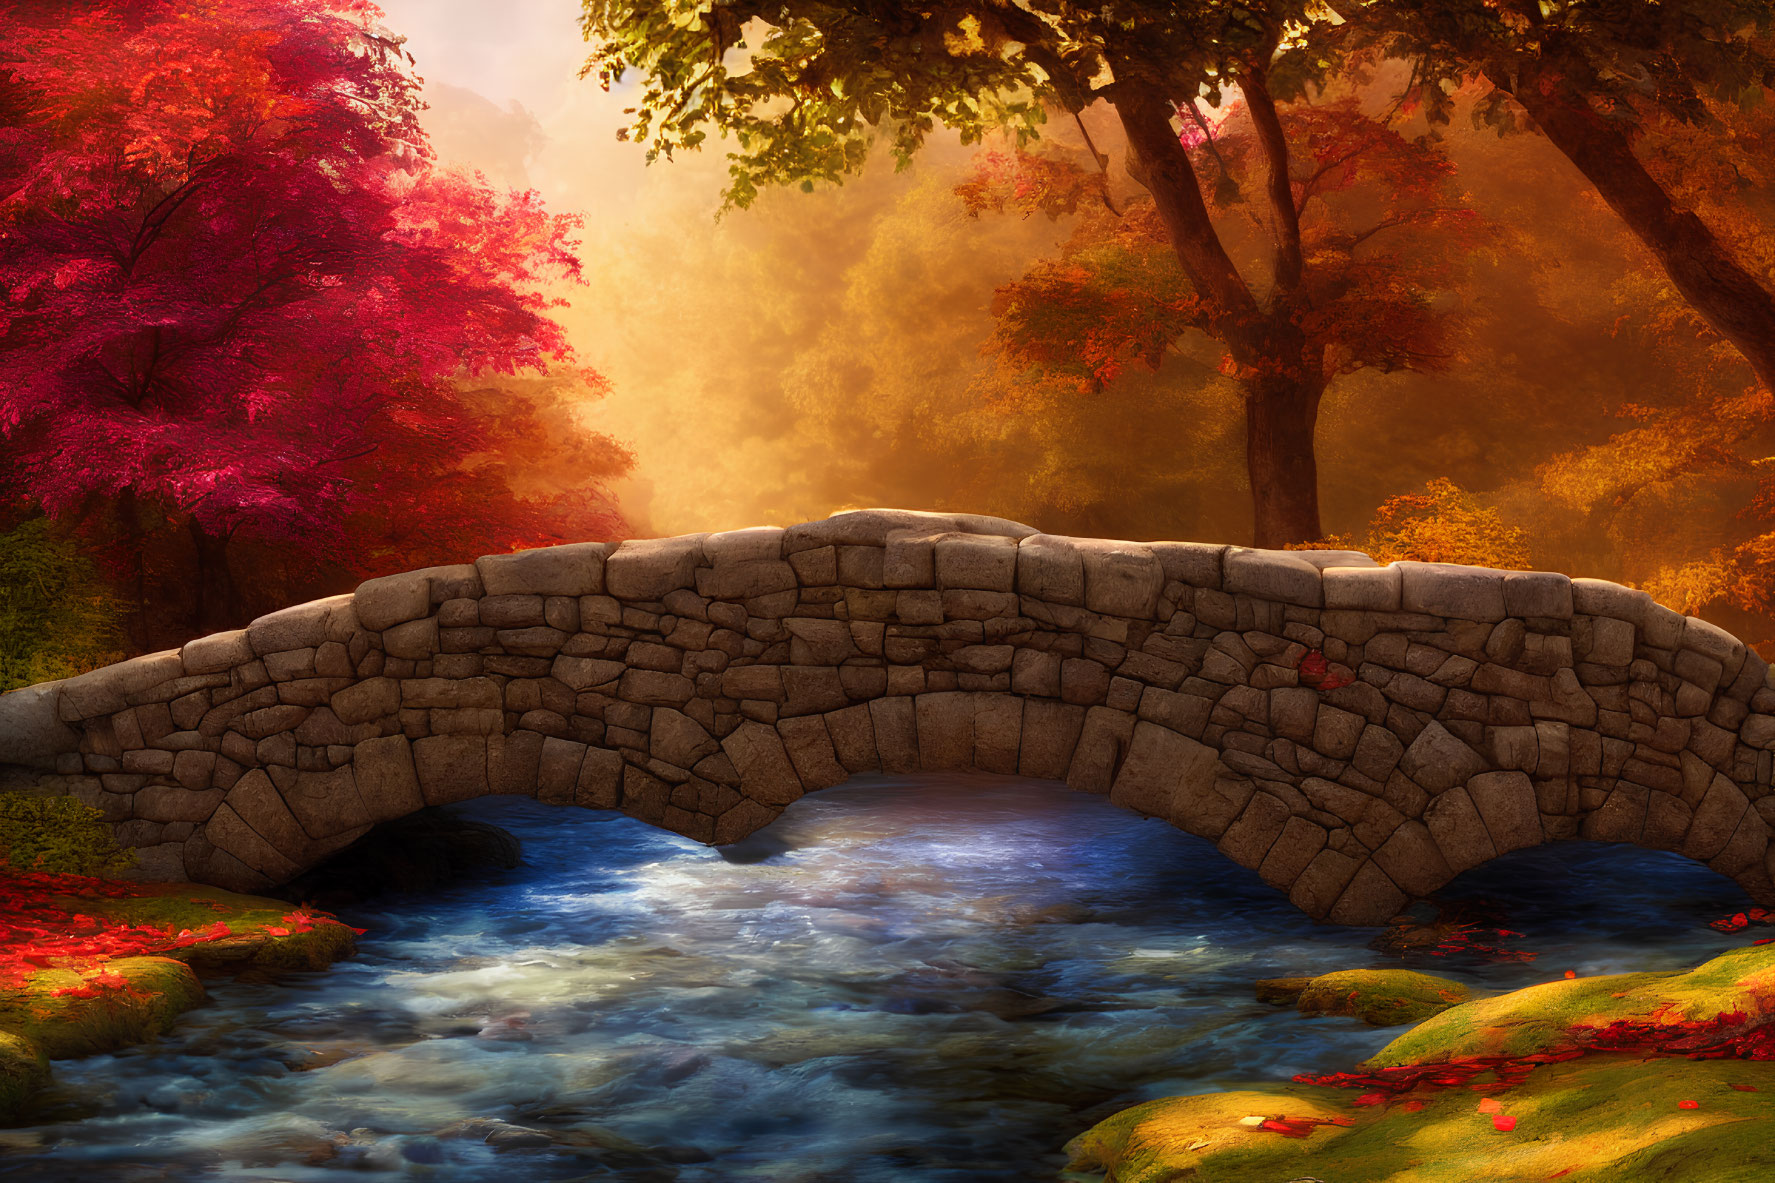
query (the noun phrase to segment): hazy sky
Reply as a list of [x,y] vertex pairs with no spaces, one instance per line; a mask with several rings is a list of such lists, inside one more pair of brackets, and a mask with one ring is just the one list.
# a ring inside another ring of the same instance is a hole
[[[647,168],[642,146],[615,140],[631,97],[576,77],[590,50],[579,36],[577,0],[387,0],[386,24],[407,38],[431,108],[422,118],[441,159],[475,166],[497,183],[538,189],[551,209],[585,216],[582,256],[589,285],[564,291],[573,306],[560,313],[583,360],[611,379],[613,394],[587,409],[586,424],[629,443],[638,456],[637,475],[618,490],[637,531],[664,534],[810,520],[847,506],[895,501],[933,509],[954,498],[954,437],[981,400],[971,391],[994,289],[1059,240],[1060,231],[1042,221],[971,221],[949,191],[969,158],[951,136],[938,134],[916,168],[899,175],[882,166],[836,191],[767,193],[753,208],[714,221],[727,171],[721,144]],[[829,413],[869,404],[861,434]],[[847,393],[819,385],[844,374]],[[927,430],[945,441],[940,449],[920,437]]]

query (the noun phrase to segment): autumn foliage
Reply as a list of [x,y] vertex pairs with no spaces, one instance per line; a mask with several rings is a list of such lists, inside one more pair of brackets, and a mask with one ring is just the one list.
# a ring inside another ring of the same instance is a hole
[[578,275],[573,218],[548,212],[535,192],[496,194],[480,175],[435,164],[418,123],[419,84],[373,6],[354,0],[114,0],[101,4],[38,4],[0,17],[0,285],[9,295],[0,309],[0,429],[11,481],[56,517],[77,521],[138,584],[156,562],[178,566],[197,593],[191,616],[203,628],[240,617],[235,555],[275,551],[292,580],[363,574],[424,552],[431,562],[560,536],[602,537],[621,526],[602,484],[628,464],[626,453],[602,440],[578,482],[539,498],[512,487],[509,456],[539,436],[538,406],[520,395],[499,406],[463,392],[462,377],[556,371],[596,393],[597,375],[572,370],[572,353],[541,286]]

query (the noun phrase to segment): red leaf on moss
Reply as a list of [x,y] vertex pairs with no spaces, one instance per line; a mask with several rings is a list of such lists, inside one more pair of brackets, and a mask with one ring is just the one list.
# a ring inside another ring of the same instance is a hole
[[1516,1126],[1516,1117],[1500,1114],[1493,1117],[1492,1122],[1494,1129],[1505,1132],[1513,1131]]

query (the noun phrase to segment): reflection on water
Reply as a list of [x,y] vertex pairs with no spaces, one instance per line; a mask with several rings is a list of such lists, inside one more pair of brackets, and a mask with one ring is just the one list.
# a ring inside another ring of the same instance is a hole
[[[1397,1034],[1343,1019],[1309,1019],[1253,1001],[1253,979],[1386,963],[1366,947],[1374,931],[1316,925],[1204,841],[1052,784],[956,775],[860,779],[808,798],[740,847],[720,853],[621,816],[497,799],[463,809],[514,831],[524,843],[526,865],[499,878],[347,915],[368,930],[355,960],[274,986],[221,983],[157,1045],[56,1065],[58,1084],[36,1125],[0,1133],[0,1177],[51,1180],[307,1179],[500,1176],[506,1180],[977,1181],[1055,1179],[1065,1140],[1115,1109],[1146,1098],[1349,1067]],[[1693,862],[1645,851],[1570,845],[1525,853],[1466,876],[1450,891],[1502,901],[1533,964],[1429,966],[1487,987],[1508,988],[1561,975],[1682,967],[1738,943],[1703,923],[1742,904],[1734,887]]]

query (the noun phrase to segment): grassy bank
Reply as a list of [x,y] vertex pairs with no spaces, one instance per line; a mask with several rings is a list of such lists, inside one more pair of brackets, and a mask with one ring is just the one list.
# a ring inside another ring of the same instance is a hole
[[354,952],[354,931],[329,915],[276,900],[241,895],[189,883],[139,884],[72,874],[28,873],[0,875],[0,1056],[0,1121],[17,1117],[49,1078],[49,1061],[107,1051],[151,1039],[168,1029],[180,1014],[204,1001],[204,976],[319,969]]

